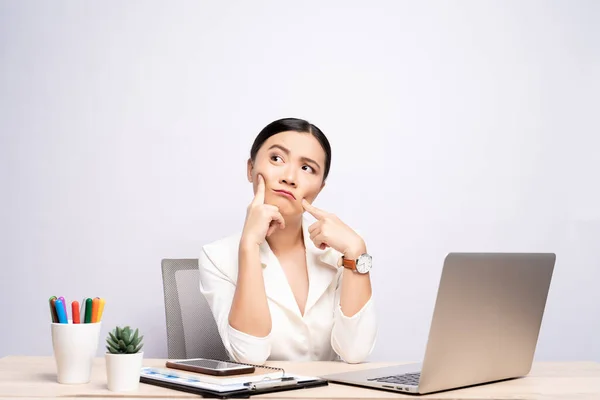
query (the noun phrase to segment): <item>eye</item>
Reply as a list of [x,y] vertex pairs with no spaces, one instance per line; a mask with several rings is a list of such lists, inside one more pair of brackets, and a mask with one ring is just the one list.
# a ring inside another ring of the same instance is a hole
[[309,172],[310,173],[314,173],[314,169],[310,166],[309,165],[305,165],[301,168],[304,170]]
[[276,155],[274,155],[270,157],[271,161],[278,162],[282,162],[283,160],[280,156]]

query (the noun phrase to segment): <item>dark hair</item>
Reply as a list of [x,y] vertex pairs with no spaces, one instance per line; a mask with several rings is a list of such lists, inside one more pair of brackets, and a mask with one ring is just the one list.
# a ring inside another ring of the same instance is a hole
[[312,134],[318,141],[326,154],[325,161],[323,180],[325,180],[329,173],[331,161],[331,148],[328,140],[321,130],[319,128],[305,120],[294,118],[283,118],[270,123],[257,135],[251,148],[250,155],[251,160],[254,161],[259,150],[267,139],[276,134],[288,131],[292,131]]

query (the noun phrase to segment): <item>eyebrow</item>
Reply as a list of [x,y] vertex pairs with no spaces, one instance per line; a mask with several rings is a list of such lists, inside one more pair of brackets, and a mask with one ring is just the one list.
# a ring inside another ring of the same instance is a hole
[[[290,150],[280,145],[276,144],[274,144],[268,149],[270,150],[276,148],[280,149],[282,151],[288,155],[290,154]],[[315,161],[309,158],[305,157],[300,157],[301,160],[305,162],[314,164],[319,170],[320,168],[320,164]]]

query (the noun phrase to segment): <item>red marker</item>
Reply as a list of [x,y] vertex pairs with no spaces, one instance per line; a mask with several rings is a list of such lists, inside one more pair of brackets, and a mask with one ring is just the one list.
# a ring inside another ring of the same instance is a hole
[[78,301],[73,301],[72,304],[72,320],[73,324],[78,324],[81,322],[80,319],[80,310]]

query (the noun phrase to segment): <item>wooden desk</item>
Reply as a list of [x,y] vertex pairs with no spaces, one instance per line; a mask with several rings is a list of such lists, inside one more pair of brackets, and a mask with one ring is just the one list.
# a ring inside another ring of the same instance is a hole
[[[433,399],[514,399],[540,400],[551,399],[596,400],[600,399],[600,363],[590,362],[565,362],[563,363],[536,363],[528,377],[492,384],[422,396],[407,395],[334,384],[324,387],[275,393],[255,397],[274,399],[384,399],[390,398]],[[200,398],[195,395],[140,383],[140,391],[128,393],[115,393],[107,390],[104,358],[97,358],[94,364],[91,383],[82,385],[64,385],[56,383],[56,371],[53,357],[36,357],[8,356],[0,359],[0,398],[39,399],[58,397],[65,399],[85,398],[98,399],[130,398],[174,399],[181,398]],[[392,363],[377,363],[352,365],[335,362],[313,362],[303,363],[280,362],[269,364],[280,366],[291,372],[307,375],[323,375],[327,373],[340,372],[388,365]],[[147,366],[164,366],[165,360],[148,359],[143,362]]]

